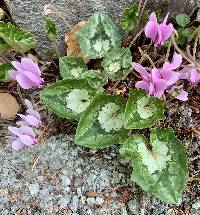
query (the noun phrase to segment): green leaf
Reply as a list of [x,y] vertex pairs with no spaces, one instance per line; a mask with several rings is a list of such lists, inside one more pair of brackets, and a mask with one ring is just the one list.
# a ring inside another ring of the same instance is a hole
[[55,41],[57,37],[57,30],[56,25],[52,20],[46,19],[45,22],[45,26],[44,24],[45,30],[50,41],[55,42]]
[[125,116],[125,128],[130,129],[141,129],[150,127],[154,124],[159,120],[163,120],[165,119],[164,110],[164,105],[163,101],[155,97],[151,97],[147,96],[146,92],[142,90],[138,90],[134,89],[136,90],[130,90],[130,96],[126,105]]
[[88,69],[84,62],[82,58],[78,57],[70,57],[66,56],[59,59],[59,64],[61,75],[63,79],[87,79],[88,82],[91,86],[99,88],[106,84],[107,83],[106,80],[105,75],[99,70],[88,70]]
[[197,13],[196,20],[196,21],[200,22],[200,8]]
[[1,37],[0,39],[0,53],[3,53],[7,51],[10,47]]
[[6,73],[14,67],[9,63],[4,63],[6,64],[1,64],[0,67],[0,81],[6,81],[10,79],[8,76],[8,73]]
[[125,102],[124,98],[120,95],[114,96],[103,94],[97,96],[84,113],[80,119],[76,133],[75,139],[75,143],[86,147],[95,148],[103,148],[114,144],[118,144],[126,138],[128,131],[123,128],[124,118],[124,114]]
[[113,48],[111,51],[106,54],[103,60],[102,65],[110,78],[114,80],[116,80],[120,78],[125,79],[127,75],[131,72],[132,68],[131,63],[132,65],[132,57],[131,52],[129,48]]
[[108,16],[100,12],[97,12],[94,16],[90,17],[88,21],[85,26],[82,27],[77,33],[78,38],[80,45],[81,50],[85,58],[91,59],[102,58],[108,51],[114,47],[120,47],[121,43],[120,33],[119,32],[116,25],[113,22]]
[[57,83],[47,86],[43,91],[40,96],[43,101],[47,107],[54,111],[56,114],[62,117],[69,119],[78,119],[81,115],[87,108],[90,104],[96,95],[101,92],[92,87],[88,84],[87,80],[83,79],[78,80],[72,79],[68,80],[66,79],[64,80],[58,81]]
[[139,11],[138,4],[133,4],[133,5],[125,9],[124,13],[123,14],[123,18],[120,23],[121,28],[128,33],[128,32],[132,31],[137,24],[138,24],[139,18]]
[[35,37],[30,33],[9,23],[0,22],[0,37],[4,39],[5,42],[13,48],[18,51],[25,52],[33,48],[36,42]]
[[153,194],[160,199],[168,203],[177,204],[182,192],[187,183],[188,179],[187,159],[186,155],[186,151],[184,147],[174,134],[173,130],[171,128],[161,129],[156,129],[152,130],[150,138],[150,143],[152,147],[152,150],[149,150],[146,145],[146,139],[141,135],[137,135],[133,136],[126,140],[126,141],[120,150],[120,153],[124,155],[132,158],[133,171],[131,177],[131,179],[144,189],[145,191]]
[[184,27],[190,23],[190,17],[186,14],[179,14],[176,16],[176,20],[177,24],[181,26],[182,27]]
[[74,79],[81,78],[83,72],[87,71],[88,69],[82,58],[78,57],[74,57],[70,56],[71,57],[66,56],[59,58],[59,66],[62,78],[65,79]]

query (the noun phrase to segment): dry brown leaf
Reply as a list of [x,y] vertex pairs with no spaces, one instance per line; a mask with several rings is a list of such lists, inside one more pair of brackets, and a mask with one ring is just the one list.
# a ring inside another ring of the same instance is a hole
[[13,96],[8,93],[0,93],[0,118],[5,119],[10,119],[15,118],[16,113],[19,111],[20,107],[16,100]]
[[83,58],[84,62],[87,63],[89,62],[89,59],[84,58],[83,54],[81,52],[79,43],[76,36],[75,32],[84,26],[86,22],[84,21],[80,21],[82,22],[77,23],[70,32],[68,32],[65,36],[65,43],[66,43],[68,47],[67,48],[67,56],[75,56]]

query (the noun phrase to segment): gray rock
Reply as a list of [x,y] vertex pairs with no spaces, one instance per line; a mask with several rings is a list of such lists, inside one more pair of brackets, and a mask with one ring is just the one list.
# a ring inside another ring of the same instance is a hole
[[104,199],[103,198],[98,196],[97,198],[96,196],[96,204],[98,205],[102,205],[104,203]]
[[39,191],[39,184],[37,183],[33,184],[31,184],[29,185],[29,189],[31,196],[37,196],[37,195]]
[[87,204],[91,207],[95,205],[96,203],[96,201],[94,197],[91,197],[87,198]]
[[136,199],[131,199],[133,200],[129,201],[128,205],[129,211],[133,214],[139,214],[139,201]]
[[[131,1],[133,0],[68,0],[70,1],[62,0],[22,0],[4,0],[9,8],[11,15],[16,24],[23,27],[31,32],[36,36],[37,40],[37,44],[35,48],[39,55],[40,55],[44,58],[48,58],[50,52],[55,52],[55,49],[49,41],[47,37],[43,27],[45,18],[42,13],[45,5],[50,3],[56,7],[60,12],[62,12],[70,24],[72,26],[82,20],[86,20],[97,11],[103,11],[110,16],[117,24],[121,18],[124,9],[126,8],[134,2],[139,0]],[[168,0],[170,1],[162,0],[149,0],[148,2],[150,10],[154,10],[160,8],[163,15],[170,11],[170,15],[172,16],[176,13],[186,11],[188,10],[189,6],[194,6],[196,2],[196,4],[200,3],[200,0]],[[52,17],[56,22],[58,26],[58,35],[57,44],[60,55],[64,55],[66,48],[64,42],[64,37],[69,28],[63,24],[62,20],[55,17]]]
[[58,200],[58,204],[60,205],[60,208],[66,208],[70,202],[70,200],[71,200],[69,195],[68,195],[61,197],[59,201]]

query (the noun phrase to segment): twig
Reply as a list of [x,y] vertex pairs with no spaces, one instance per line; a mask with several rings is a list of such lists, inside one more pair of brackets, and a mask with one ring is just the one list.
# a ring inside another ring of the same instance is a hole
[[186,56],[183,52],[177,45],[175,39],[174,34],[172,34],[171,37],[172,43],[177,52],[181,54],[183,58],[189,62],[190,63],[195,65],[197,69],[200,69],[200,64],[197,63],[193,58],[191,59]]
[[24,99],[23,99],[20,87],[19,88],[19,84],[17,84],[17,91],[21,101],[24,106],[25,104]]
[[139,19],[138,23],[140,24],[144,11],[145,8],[147,3],[147,0],[144,0],[144,3],[140,13]]
[[196,52],[199,39],[200,39],[200,35],[198,34],[200,34],[200,30],[199,30],[195,38],[193,50],[193,57],[194,61],[196,57]]
[[165,60],[168,61],[170,51],[172,44],[171,37],[168,45],[168,46],[166,55]]
[[140,65],[142,63],[144,59],[148,59],[151,64],[153,67],[153,68],[156,67],[154,63],[148,54],[143,54],[143,55],[140,60]]
[[32,168],[32,172],[33,172],[36,165],[36,164],[40,158],[42,156],[40,155],[39,155],[34,162]]
[[143,33],[144,29],[143,27],[143,29],[139,31],[133,39],[129,46],[130,49],[140,35]]
[[195,39],[196,33],[197,35],[200,29],[200,26],[198,27],[194,30],[192,34],[188,39],[188,43],[190,43],[193,39],[194,37]]

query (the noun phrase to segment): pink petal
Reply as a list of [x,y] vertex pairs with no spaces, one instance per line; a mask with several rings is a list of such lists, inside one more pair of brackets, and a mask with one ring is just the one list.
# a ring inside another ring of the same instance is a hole
[[25,121],[20,121],[16,122],[17,125],[22,126],[30,126],[28,125],[30,124]]
[[172,71],[166,70],[162,70],[161,74],[163,79],[167,81],[167,85],[169,86],[173,84],[178,80],[180,75],[178,74],[180,73]]
[[26,117],[26,121],[31,125],[37,127],[41,124],[41,121],[35,117],[30,115],[27,115]]
[[20,129],[16,127],[8,126],[8,130],[14,134],[18,136],[22,134],[21,133]]
[[24,135],[28,135],[34,138],[35,138],[36,135],[35,134],[32,128],[31,128],[27,126],[22,126],[18,129],[20,129],[20,133]]
[[26,116],[22,114],[16,114],[20,117],[22,118],[20,119],[26,120]]
[[194,84],[200,80],[200,75],[196,69],[192,68],[191,67],[190,74],[191,72],[190,81],[193,85]]
[[163,42],[162,37],[162,33],[159,27],[159,25],[157,31],[157,36],[155,42],[154,40],[155,45],[159,45]]
[[135,85],[136,88],[139,89],[144,89],[148,94],[149,90],[149,83],[145,81],[138,81]]
[[26,112],[31,115],[39,119],[40,119],[40,115],[39,112],[36,111],[31,109],[27,109]]
[[20,135],[19,138],[23,144],[28,145],[26,146],[30,146],[34,144],[35,144],[36,140],[34,138],[27,135]]
[[169,12],[168,12],[163,21],[161,24],[166,24],[167,23],[168,15],[169,17]]
[[24,146],[23,142],[21,141],[19,140],[21,139],[19,139],[15,140],[12,144],[12,148],[15,150],[18,150],[23,148]]
[[167,25],[165,24],[161,24],[160,23],[159,28],[162,34],[162,43],[169,38],[174,30],[174,28],[172,24],[171,23]]
[[155,91],[154,96],[158,97],[159,99],[164,93],[164,92],[167,88],[167,82],[165,80],[159,79],[161,80],[156,80],[154,84],[155,86]]
[[151,21],[149,21],[146,26],[145,29],[145,35],[148,39],[149,38],[154,42],[155,42],[158,34],[158,23]]
[[150,15],[150,21],[156,22],[157,24],[157,18],[155,12],[152,12]]
[[28,109],[33,109],[33,106],[31,102],[27,99],[24,100],[24,101]]
[[18,71],[14,70],[9,70],[8,73],[9,77],[15,80],[16,80],[16,76],[20,73]]
[[159,79],[161,79],[160,70],[156,69],[158,68],[153,68],[151,74],[152,74],[152,78],[153,82]]
[[144,67],[137,63],[133,63],[132,65],[135,70],[139,73],[143,80],[148,81],[149,80],[151,76]]
[[153,83],[150,83],[149,88],[149,94],[150,96],[154,95],[155,91],[155,87],[154,87]]
[[17,61],[12,61],[11,63],[16,69],[17,70],[20,72],[23,72],[24,70],[21,63]]
[[31,81],[35,83],[35,86],[40,87],[38,86],[42,86],[40,85],[44,82],[42,78],[38,76],[33,73],[28,71],[24,71],[24,75],[26,75]]
[[182,55],[178,54],[175,52],[174,53],[173,58],[171,63],[167,62],[164,63],[163,68],[165,70],[172,70],[176,69],[181,65],[182,61]]
[[17,81],[22,88],[25,89],[29,89],[33,87],[33,83],[28,77],[23,74],[18,74],[16,77]]
[[33,73],[38,76],[41,76],[41,71],[36,63],[32,62],[34,61],[28,58],[22,58],[21,61],[22,66],[24,71],[29,71]]
[[179,95],[175,97],[178,99],[182,101],[187,101],[188,99],[188,93],[185,91],[181,91]]

